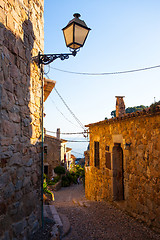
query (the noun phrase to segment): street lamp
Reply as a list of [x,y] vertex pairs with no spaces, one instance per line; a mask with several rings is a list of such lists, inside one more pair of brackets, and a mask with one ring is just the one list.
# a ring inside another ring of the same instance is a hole
[[41,71],[42,89],[41,105],[42,111],[42,120],[41,124],[42,132],[42,138],[41,136],[42,142],[41,141],[42,146],[41,165],[42,176],[41,174],[41,194],[42,208],[41,215],[42,223],[42,227],[44,227],[43,206],[43,172],[44,152],[44,144],[43,146],[44,140],[43,119],[43,105],[44,99],[43,101],[44,95],[43,97],[44,88],[43,73],[43,69],[42,65],[46,65],[52,63],[55,59],[59,58],[62,60],[68,59],[70,55],[75,56],[80,49],[84,44],[88,35],[88,34],[91,29],[87,27],[87,26],[84,21],[80,20],[79,18],[81,15],[77,13],[73,14],[74,18],[69,22],[67,26],[62,29],[63,31],[64,36],[66,44],[66,46],[70,48],[71,53],[61,54],[42,54],[39,52],[38,56],[34,57],[33,58],[32,60],[36,62],[38,65]]
[[67,25],[67,26],[62,29],[63,31],[64,36],[66,44],[66,46],[73,50],[73,52],[76,52],[76,50],[83,46],[90,30],[92,29],[88,28],[84,21],[80,20],[79,17],[82,16],[78,13],[76,13],[72,16],[74,16],[74,19],[71,20]]
[[84,44],[88,35],[88,34],[91,29],[87,27],[86,23],[82,20],[78,18],[81,16],[79,13],[75,13],[73,16],[75,17],[67,24],[67,26],[62,29],[63,31],[64,36],[66,44],[66,46],[70,48],[71,53],[59,54],[43,54],[39,53],[37,57],[34,58],[34,59],[38,64],[39,68],[41,64],[45,65],[49,64],[55,60],[55,59],[59,58],[62,60],[68,59],[70,55],[76,56],[77,53]]

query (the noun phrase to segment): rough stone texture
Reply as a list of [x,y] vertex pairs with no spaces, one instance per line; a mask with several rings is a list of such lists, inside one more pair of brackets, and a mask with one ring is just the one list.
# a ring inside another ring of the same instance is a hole
[[50,179],[53,175],[53,169],[61,164],[61,140],[55,137],[45,134],[44,147],[44,165],[47,164],[48,168],[48,176]]
[[123,98],[125,96],[116,96],[116,117],[120,117],[124,115],[125,113],[125,106]]
[[[144,221],[149,225],[158,231],[160,231],[160,163],[160,110],[158,109],[154,112],[145,112],[128,115],[126,115],[122,118],[116,118],[88,125],[90,133],[90,166],[86,167],[85,193],[87,198],[93,200],[98,200],[105,199],[113,202],[115,199],[118,206],[132,214],[134,216]],[[94,141],[99,141],[99,158],[100,160],[99,167],[95,167],[94,162]],[[107,163],[108,159],[106,154],[110,154],[111,168],[107,167]],[[123,192],[119,197],[120,189],[118,184],[121,184]],[[122,159],[121,173],[119,170],[119,163]],[[119,149],[119,152],[114,150]],[[121,151],[122,154],[118,155]]]
[[40,151],[41,125],[41,86],[40,73],[36,64],[32,62],[32,56],[36,56],[39,51],[43,51],[43,0],[2,0],[0,3],[0,119],[1,133],[0,178],[0,239],[28,239],[28,236],[37,229],[40,224],[41,212],[40,189],[41,170],[40,161],[41,154]]
[[89,150],[88,150],[84,152],[85,158],[85,166],[89,166],[90,164],[90,156],[89,152],[90,154]]

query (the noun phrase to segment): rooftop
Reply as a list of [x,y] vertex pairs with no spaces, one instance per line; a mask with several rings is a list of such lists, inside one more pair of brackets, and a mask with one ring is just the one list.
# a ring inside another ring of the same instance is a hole
[[44,102],[45,102],[53,89],[56,83],[56,81],[49,79],[44,78]]
[[62,143],[66,143],[68,141],[63,139],[58,139],[57,137],[46,134],[45,133],[45,137],[51,138],[55,140],[60,141]]
[[108,123],[109,124],[113,122],[122,121],[120,120],[130,119],[143,116],[159,115],[160,115],[160,105],[158,105],[154,108],[155,107],[151,107],[141,110],[143,111],[138,111],[131,113],[124,114],[124,115],[120,117],[116,117],[108,119],[94,123],[92,123],[84,126],[87,127],[93,126],[95,125]]
[[66,151],[67,152],[68,152],[72,150],[72,148],[68,148],[67,146]]

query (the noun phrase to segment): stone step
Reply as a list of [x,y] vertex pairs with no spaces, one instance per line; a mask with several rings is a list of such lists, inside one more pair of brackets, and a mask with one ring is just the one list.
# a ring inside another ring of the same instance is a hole
[[72,201],[73,203],[82,207],[90,207],[89,203],[87,201],[83,201],[82,199],[82,201],[80,200],[72,199]]
[[63,225],[62,237],[66,236],[70,230],[70,223],[67,217],[63,214],[59,214],[60,217]]
[[74,204],[78,204],[77,200],[73,198],[72,201]]
[[61,237],[66,236],[70,229],[70,223],[67,217],[63,214],[58,214],[58,213],[54,205],[44,205],[44,217],[46,217],[50,219],[54,219],[53,220],[55,223],[52,229],[52,232],[51,233],[53,237],[57,237],[58,235],[58,231]]
[[60,229],[61,227],[62,229],[63,225],[58,213],[57,212],[57,211],[54,205],[44,205],[44,217],[46,214],[46,218],[47,217],[54,220],[56,224]]
[[84,201],[83,203],[84,207],[90,207],[90,204],[88,202]]

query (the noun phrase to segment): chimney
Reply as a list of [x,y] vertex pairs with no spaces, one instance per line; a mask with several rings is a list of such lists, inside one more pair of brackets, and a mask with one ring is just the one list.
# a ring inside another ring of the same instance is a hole
[[57,139],[60,139],[60,128],[57,128]]
[[116,117],[122,117],[125,113],[125,108],[124,99],[123,101],[124,96],[116,96]]

